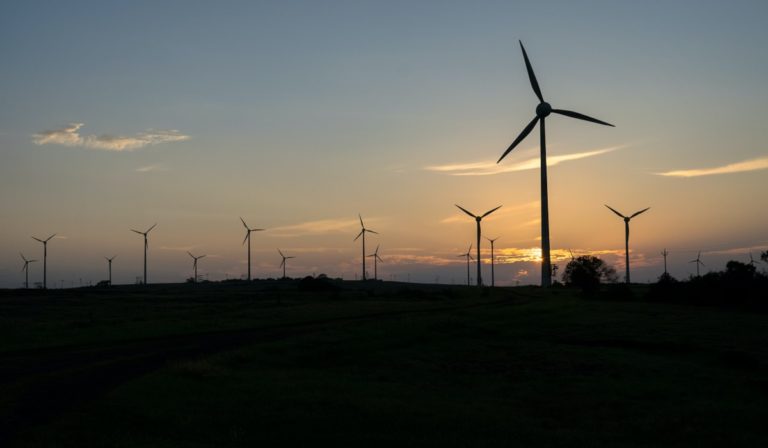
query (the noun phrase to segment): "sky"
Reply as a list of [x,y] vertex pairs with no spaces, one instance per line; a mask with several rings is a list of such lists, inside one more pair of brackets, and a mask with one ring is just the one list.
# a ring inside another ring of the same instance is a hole
[[[361,274],[358,213],[376,233],[366,236],[368,254],[380,245],[379,277],[388,280],[450,283],[466,283],[464,253],[475,238],[475,222],[453,205],[478,213],[503,205],[483,221],[483,235],[495,238],[497,285],[536,284],[540,281],[540,202],[537,130],[497,165],[496,161],[534,115],[537,100],[530,87],[518,41],[524,43],[545,98],[556,108],[574,110],[615,124],[615,129],[556,115],[547,120],[550,227],[553,261],[563,268],[572,254],[600,256],[623,274],[624,224],[604,203],[626,214],[652,207],[631,222],[632,281],[654,281],[663,271],[662,249],[667,249],[670,274],[683,279],[696,272],[693,260],[701,250],[705,270],[722,270],[727,260],[747,261],[767,248],[768,124],[768,3],[761,1],[533,1],[289,1],[236,2],[144,1],[3,2],[0,17],[0,287],[22,287],[22,253],[29,259],[42,260],[42,245],[31,238],[57,235],[48,244],[48,285],[70,287],[107,279],[107,257],[113,257],[114,283],[134,283],[142,272],[143,238],[129,230],[157,226],[149,235],[149,282],[181,282],[193,274],[188,251],[201,256],[199,274],[211,280],[243,277],[248,267],[241,216],[250,226],[268,229],[252,235],[253,275],[260,278],[281,276],[279,249],[289,256],[288,276],[325,274],[352,280]],[[484,281],[490,278],[490,246],[483,240]],[[30,264],[30,283],[42,281],[42,262]]]

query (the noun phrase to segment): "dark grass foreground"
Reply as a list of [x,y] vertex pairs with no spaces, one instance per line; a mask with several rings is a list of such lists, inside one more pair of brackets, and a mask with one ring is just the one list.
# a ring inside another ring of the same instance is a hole
[[768,333],[765,312],[746,309],[607,300],[588,300],[568,290],[541,291],[533,288],[499,289],[485,296],[459,288],[394,285],[361,286],[345,285],[334,291],[297,291],[296,284],[262,285],[249,286],[168,285],[145,290],[123,289],[0,297],[0,413],[5,431],[2,446],[56,446],[175,447],[312,445],[419,446],[768,446]]

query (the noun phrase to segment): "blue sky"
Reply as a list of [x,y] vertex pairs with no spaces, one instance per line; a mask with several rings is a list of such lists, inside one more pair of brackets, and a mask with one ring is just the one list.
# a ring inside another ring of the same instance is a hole
[[[443,281],[463,276],[459,255],[473,238],[473,223],[459,221],[454,202],[476,211],[504,204],[498,217],[486,223],[488,233],[504,235],[498,244],[510,255],[499,276],[504,283],[537,282],[536,262],[515,257],[538,246],[538,169],[470,177],[428,168],[494,161],[532,117],[536,105],[516,40],[523,39],[546,98],[555,106],[578,111],[615,123],[615,130],[558,117],[547,123],[550,157],[597,154],[565,161],[549,170],[553,248],[603,254],[621,270],[622,224],[601,205],[606,202],[623,211],[653,207],[633,228],[633,252],[639,281],[658,276],[661,248],[670,247],[674,275],[687,277],[698,249],[711,259],[713,268],[767,246],[765,188],[768,57],[765,2],[400,2],[292,2],[18,2],[3,5],[0,17],[0,155],[0,219],[0,286],[19,286],[20,251],[37,258],[41,248],[28,236],[58,233],[49,260],[53,279],[102,279],[106,255],[120,254],[115,266],[117,281],[131,282],[140,271],[141,243],[127,229],[159,223],[150,248],[156,281],[179,281],[190,274],[187,249],[210,254],[199,267],[213,279],[242,275],[245,263],[239,215],[268,231],[254,241],[259,276],[277,274],[277,248],[296,251],[295,276],[319,271],[351,278],[358,269],[360,248],[352,242],[358,212],[380,230],[384,275]],[[504,161],[506,167],[523,166],[536,158],[537,139],[530,137]],[[715,174],[689,170],[719,169],[733,173]],[[695,176],[658,176],[680,170]]]

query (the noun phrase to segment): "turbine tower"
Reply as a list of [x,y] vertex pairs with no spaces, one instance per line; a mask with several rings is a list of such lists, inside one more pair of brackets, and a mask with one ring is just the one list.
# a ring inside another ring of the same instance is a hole
[[359,215],[360,222],[361,226],[361,230],[359,234],[355,238],[353,241],[355,241],[362,236],[362,280],[365,281],[366,279],[366,267],[365,263],[366,259],[365,246],[365,233],[369,233],[378,234],[378,232],[365,228],[361,215]]
[[206,257],[206,255],[205,254],[200,256],[194,256],[191,252],[187,252],[193,260],[194,278],[194,279],[193,283],[197,283],[198,279],[198,272],[197,268],[199,259]]
[[156,223],[144,232],[138,231],[139,230],[129,229],[138,234],[143,235],[144,241],[144,272],[143,270],[144,278],[143,283],[147,286],[147,261],[148,239],[148,233],[158,224]]
[[117,255],[114,256],[110,258],[106,257],[104,257],[108,262],[109,284],[109,286],[112,286],[112,263],[114,259],[115,259]]
[[481,269],[481,254],[480,249],[481,235],[481,220],[495,211],[502,207],[501,205],[495,208],[488,211],[482,215],[476,215],[468,211],[460,206],[455,204],[458,208],[471,217],[475,219],[476,223],[476,227],[477,233],[476,237],[477,245],[476,249],[477,257],[477,285],[478,287],[482,286]]
[[696,259],[689,261],[689,263],[696,263],[696,267],[697,277],[700,277],[700,269],[699,271],[700,266],[705,266],[705,264],[701,261],[700,256],[701,256],[701,252],[699,251]]
[[553,112],[562,115],[612,127],[612,124],[572,111],[557,109],[553,109],[549,103],[545,102],[523,44],[520,42],[521,48],[529,78],[533,90],[540,102],[536,109],[536,116],[523,130],[499,159],[498,163],[523,140],[532,130],[540,120],[540,154],[541,188],[541,215],[542,261],[542,287],[551,287],[551,270],[549,224],[547,178],[546,145],[545,118]]
[[375,252],[372,254],[367,255],[367,257],[373,257],[374,261],[374,280],[377,280],[377,262],[380,261],[384,262],[383,261],[378,254],[379,249],[379,245],[377,245]]
[[52,239],[56,234],[51,235],[51,236],[44,240],[35,237],[31,237],[35,240],[42,243],[44,247],[44,265],[43,285],[43,289],[47,289],[47,245],[48,241]]
[[471,286],[470,271],[470,260],[473,260],[471,253],[472,244],[470,244],[470,245],[467,252],[457,256],[460,257],[466,257],[467,263],[467,286]]
[[666,248],[664,248],[664,249],[661,253],[664,259],[664,275],[665,277],[668,275],[667,266],[667,257],[669,253],[668,252]]
[[495,288],[495,273],[494,264],[495,266],[494,245],[495,241],[499,239],[499,237],[498,237],[491,239],[486,237],[486,239],[490,242],[491,246],[491,268],[492,282],[491,286]]
[[624,220],[625,226],[625,250],[626,272],[626,284],[629,285],[630,283],[630,275],[629,252],[628,246],[629,236],[629,223],[631,219],[640,214],[648,210],[650,207],[644,209],[640,211],[636,212],[629,217],[625,216],[609,206],[604,205],[609,209]]
[[286,260],[296,258],[295,256],[286,256],[279,250],[281,249],[277,249],[279,253],[282,258],[282,261],[280,266],[283,270],[283,279],[287,278],[286,275],[286,264],[287,266]]
[[30,260],[26,259],[24,255],[21,252],[20,255],[24,262],[22,269],[25,273],[25,289],[29,289],[29,264],[33,262],[36,262],[38,260]]
[[242,223],[246,230],[246,234],[242,244],[244,245],[247,240],[248,244],[248,271],[247,280],[251,282],[251,232],[262,231],[266,229],[254,228],[249,228],[245,221],[240,217]]

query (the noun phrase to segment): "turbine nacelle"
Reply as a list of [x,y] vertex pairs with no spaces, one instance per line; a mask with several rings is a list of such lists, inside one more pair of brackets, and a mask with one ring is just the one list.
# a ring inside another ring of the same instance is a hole
[[550,115],[552,111],[552,108],[550,104],[546,102],[541,102],[536,108],[536,114],[538,118],[544,118]]

